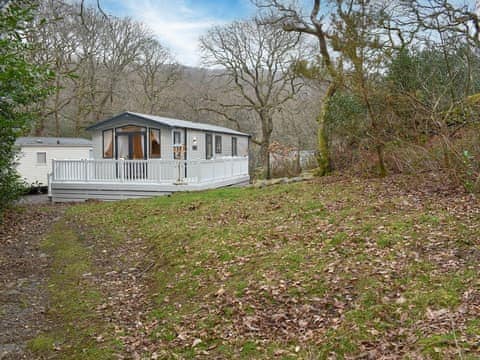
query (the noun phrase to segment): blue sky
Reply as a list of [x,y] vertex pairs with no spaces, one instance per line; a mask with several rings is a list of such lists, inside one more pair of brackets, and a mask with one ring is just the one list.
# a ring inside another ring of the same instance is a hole
[[198,51],[198,38],[208,30],[211,26],[224,24],[236,19],[245,18],[254,14],[255,10],[250,0],[131,0],[101,0],[102,8],[108,13],[119,16],[129,16],[146,24],[158,37],[162,44],[168,47],[179,62],[186,65],[195,66],[200,66],[200,55]]

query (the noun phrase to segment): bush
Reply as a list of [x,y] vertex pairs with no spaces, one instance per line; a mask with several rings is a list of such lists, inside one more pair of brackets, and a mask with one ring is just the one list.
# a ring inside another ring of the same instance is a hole
[[0,12],[0,64],[2,64],[2,71],[0,71],[0,199],[0,212],[24,191],[15,169],[15,159],[16,151],[14,146],[16,138],[28,130],[34,115],[28,108],[35,102],[40,101],[48,94],[49,89],[47,85],[52,76],[51,72],[46,68],[31,64],[30,53],[34,50],[28,40],[29,31],[38,31],[28,27],[33,18],[34,7],[30,6],[28,2],[11,2],[7,8]]
[[275,162],[275,165],[272,165],[271,173],[273,178],[292,177],[298,176],[302,170],[298,163],[298,160],[294,158],[285,158]]

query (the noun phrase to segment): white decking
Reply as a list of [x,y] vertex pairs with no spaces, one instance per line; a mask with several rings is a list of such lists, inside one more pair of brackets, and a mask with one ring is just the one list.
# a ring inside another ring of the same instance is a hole
[[140,160],[52,160],[52,172],[49,178],[49,191],[54,202],[75,201],[84,201],[88,199],[114,200],[139,197],[147,197],[168,194],[179,191],[191,191],[208,189],[248,182],[249,178],[248,169],[248,157],[231,157],[222,159],[202,160],[162,160],[158,159]]

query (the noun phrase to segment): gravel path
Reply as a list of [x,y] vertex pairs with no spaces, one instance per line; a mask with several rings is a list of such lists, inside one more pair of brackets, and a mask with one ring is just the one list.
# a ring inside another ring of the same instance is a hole
[[50,203],[50,199],[47,194],[29,194],[31,195],[26,195],[21,198],[18,200],[18,204],[22,205],[25,204],[48,204]]
[[27,342],[33,338],[41,331],[48,330],[49,326],[46,314],[48,306],[48,297],[44,286],[48,273],[49,259],[39,248],[41,239],[56,221],[60,219],[66,208],[65,206],[41,206],[31,204],[27,206],[19,206],[16,210],[10,211],[5,215],[3,223],[0,227],[0,359],[33,359],[26,349]]

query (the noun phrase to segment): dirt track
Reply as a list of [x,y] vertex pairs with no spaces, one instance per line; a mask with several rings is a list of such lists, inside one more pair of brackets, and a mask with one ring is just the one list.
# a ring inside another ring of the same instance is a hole
[[45,284],[49,266],[49,258],[40,250],[40,243],[43,237],[51,227],[62,215],[66,208],[65,206],[39,205],[28,204],[6,213],[3,222],[0,226],[0,359],[31,359],[27,349],[27,343],[40,332],[48,329],[49,325],[45,312],[48,307],[48,298],[46,293]]

